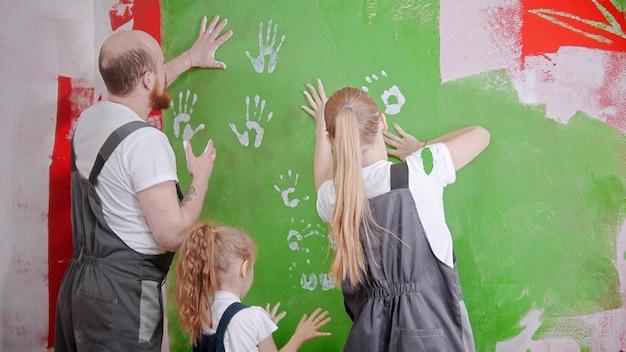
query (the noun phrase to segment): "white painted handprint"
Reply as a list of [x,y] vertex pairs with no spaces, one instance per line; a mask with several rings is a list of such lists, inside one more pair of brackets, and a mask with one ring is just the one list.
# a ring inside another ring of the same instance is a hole
[[[264,129],[260,123],[263,119],[263,115],[266,103],[266,101],[261,99],[259,95],[254,95],[254,110],[252,114],[252,121],[250,118],[250,97],[246,95],[245,103],[246,101],[246,129],[240,132],[234,123],[229,123],[230,128],[235,134],[241,144],[246,148],[249,144],[249,130],[254,130],[256,133],[254,145],[255,149],[259,147],[262,141],[264,133]],[[269,112],[265,120],[269,122],[272,118],[274,113]]]
[[323,292],[324,291],[325,291],[335,288],[335,285],[330,275],[330,273],[322,273],[320,274],[319,275],[319,281],[321,284]]
[[316,274],[313,273],[309,275],[303,274],[301,276],[300,283],[302,288],[307,290],[312,291],[317,287],[318,279]]
[[265,57],[267,56],[269,60],[267,68],[267,73],[272,73],[275,69],[278,57],[278,53],[286,37],[285,35],[282,35],[280,42],[277,47],[275,47],[276,43],[277,31],[278,24],[274,24],[273,33],[272,35],[272,19],[269,19],[267,27],[267,32],[265,35],[265,42],[263,39],[263,22],[260,22],[258,39],[259,43],[259,56],[255,58],[247,51],[244,51],[250,60],[254,68],[257,73],[263,73],[265,68]]
[[[281,193],[282,198],[285,205],[292,208],[296,207],[299,203],[300,199],[295,198],[290,200],[289,198],[290,194],[295,192],[295,188],[298,182],[299,174],[295,172],[295,176],[292,176],[292,170],[288,170],[287,177],[281,173],[280,177],[281,183],[287,183],[291,185],[286,188],[282,189],[278,185],[274,185],[275,190]],[[303,200],[309,200],[309,195],[303,197]]]
[[329,245],[332,250],[336,250],[337,246],[336,242],[332,233],[330,231],[327,236],[327,237],[329,244]]
[[205,125],[200,123],[194,130],[189,124],[193,107],[197,101],[197,93],[193,94],[191,103],[189,102],[191,95],[191,91],[187,89],[185,97],[184,104],[183,103],[183,91],[179,92],[178,97],[178,110],[174,105],[174,101],[172,101],[170,105],[174,111],[175,116],[173,126],[175,138],[180,136],[181,123],[185,125],[182,136],[182,140],[190,140],[197,131],[204,129]]
[[[401,109],[405,102],[405,98],[398,87],[395,84],[388,89],[384,90],[384,92],[380,96],[385,106],[385,113],[390,115],[394,115],[399,113]],[[369,83],[372,83],[379,80],[378,74],[373,74],[370,76],[366,76],[365,80]],[[380,74],[384,77],[388,77],[386,71],[382,70]],[[369,88],[365,85],[361,87],[363,91],[368,92]]]
[[[309,254],[309,248],[300,247],[300,242],[305,238],[312,236],[323,236],[322,231],[322,227],[319,223],[315,225],[308,223],[303,219],[300,222],[300,229],[290,229],[287,238],[289,244],[289,248],[294,251],[303,251]],[[294,218],[291,218],[292,227],[295,227]]]
[[310,274],[301,274],[300,283],[301,287],[306,290],[313,291],[318,287],[318,284],[320,284],[323,291],[326,291],[334,288],[335,286],[333,282],[329,273],[324,273],[318,274],[312,273]]

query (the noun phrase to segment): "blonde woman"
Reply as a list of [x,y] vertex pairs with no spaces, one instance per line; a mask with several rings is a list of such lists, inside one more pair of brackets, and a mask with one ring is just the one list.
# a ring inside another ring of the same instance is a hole
[[[309,105],[301,107],[316,121],[316,142],[314,160],[314,176],[317,195],[317,207],[320,217],[330,225],[336,246],[331,271],[334,280],[341,284],[347,312],[353,322],[343,351],[475,351],[473,337],[456,270],[451,234],[445,221],[443,202],[443,187],[455,181],[457,171],[466,165],[484,150],[489,143],[490,135],[483,127],[473,126],[461,129],[432,140],[422,142],[407,134],[397,125],[401,138],[389,133],[386,118],[368,94],[356,88],[346,87],[337,91],[328,99],[319,78],[315,87],[309,83],[304,93]],[[432,154],[432,169],[425,167],[422,155]],[[388,159],[388,153],[403,159],[402,163],[392,164]],[[387,151],[386,143],[395,148]]]
[[[235,352],[259,351],[264,352],[276,352],[277,348],[271,334],[277,329],[276,323],[285,316],[285,312],[276,315],[278,304],[271,310],[269,304],[264,308],[257,306],[244,306],[240,300],[247,294],[251,287],[254,275],[253,269],[257,252],[256,244],[246,233],[239,229],[226,226],[213,226],[209,224],[198,224],[184,239],[176,266],[176,299],[180,324],[183,331],[190,335],[193,351],[208,352],[218,351]],[[296,351],[306,342],[316,337],[329,336],[328,332],[318,331],[330,321],[327,310],[323,313],[319,307],[309,316],[303,315],[294,333],[281,352]]]

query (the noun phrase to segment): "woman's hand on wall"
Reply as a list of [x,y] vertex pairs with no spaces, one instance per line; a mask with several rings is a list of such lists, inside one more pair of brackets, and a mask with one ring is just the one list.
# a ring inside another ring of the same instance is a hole
[[400,136],[397,136],[387,130],[383,132],[383,136],[386,144],[394,148],[395,149],[387,149],[387,154],[398,158],[404,161],[406,158],[408,156],[421,148],[425,147],[426,142],[421,142],[412,135],[407,133],[397,124],[393,122],[393,127],[397,130]]
[[328,100],[321,80],[317,78],[317,89],[311,84],[306,85],[309,91],[304,91],[304,94],[310,106],[300,106],[305,112],[315,119],[316,123],[316,141],[314,161],[314,180],[317,192],[322,183],[329,179],[333,178],[333,166],[331,146],[328,137],[324,116],[324,111],[325,105]]
[[304,106],[300,107],[308,114],[315,119],[316,123],[316,130],[326,132],[326,129],[324,117],[324,111],[325,105],[328,100],[322,83],[319,77],[316,81],[317,85],[317,90],[313,85],[309,84],[306,85],[309,91],[310,92],[304,91],[304,94],[310,106],[311,107]]

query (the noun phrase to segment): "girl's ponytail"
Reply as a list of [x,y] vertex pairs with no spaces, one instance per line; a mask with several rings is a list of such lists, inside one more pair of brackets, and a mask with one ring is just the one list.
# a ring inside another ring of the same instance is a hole
[[359,236],[359,227],[364,209],[367,205],[367,199],[362,178],[362,155],[358,125],[354,111],[350,108],[342,108],[337,115],[335,122],[334,149],[334,163],[336,198],[332,216],[331,227],[334,233],[337,247],[335,259],[331,267],[331,275],[337,283],[347,279],[353,284],[361,281],[363,275],[367,270],[365,257]]
[[210,225],[198,225],[187,234],[179,251],[179,257],[176,264],[176,299],[180,324],[183,331],[189,333],[191,341],[194,345],[202,333],[202,326],[211,327],[211,298],[216,286],[214,262],[215,244],[215,233]]
[[185,237],[179,251],[179,255],[176,265],[176,301],[178,308],[179,323],[183,332],[188,333],[192,344],[196,345],[203,332],[203,327],[213,328],[212,317],[212,306],[214,294],[222,281],[231,279],[228,274],[229,267],[238,260],[248,260],[253,264],[256,258],[257,249],[253,240],[244,231],[231,227],[224,226],[216,227],[207,224],[198,224]]
[[359,227],[363,224],[365,241],[370,246],[372,218],[362,175],[362,154],[364,150],[372,145],[378,132],[379,114],[376,104],[371,97],[361,90],[351,87],[346,87],[334,93],[326,103],[324,114],[327,130],[334,143],[334,173],[336,197],[330,226],[337,246],[331,269],[331,275],[336,283],[346,280],[353,286],[360,283],[367,272],[367,262],[359,233]]

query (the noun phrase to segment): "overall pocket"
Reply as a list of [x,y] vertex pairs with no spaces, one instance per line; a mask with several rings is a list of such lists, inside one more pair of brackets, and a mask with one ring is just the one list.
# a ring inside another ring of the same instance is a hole
[[397,329],[398,339],[398,351],[416,351],[439,352],[444,352],[446,351],[444,338],[442,329],[420,329],[416,330],[404,329]]
[[74,324],[74,333],[77,344],[92,347],[97,347],[104,350],[111,349],[112,345],[112,336],[116,312],[117,298],[108,298],[91,295],[83,292],[79,292],[75,300],[72,313]]

